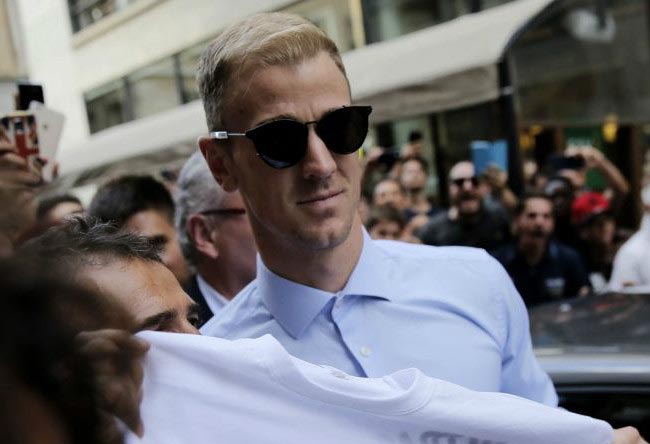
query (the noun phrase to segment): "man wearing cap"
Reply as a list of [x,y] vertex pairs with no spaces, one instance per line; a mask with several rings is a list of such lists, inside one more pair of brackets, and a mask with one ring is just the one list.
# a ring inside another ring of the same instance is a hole
[[493,254],[502,264],[512,278],[515,285],[528,307],[555,300],[584,295],[589,292],[589,282],[587,273],[580,257],[575,250],[552,239],[554,225],[553,204],[550,198],[543,194],[529,194],[520,201],[516,210],[515,227],[516,241],[496,250]]
[[587,192],[576,197],[572,204],[571,217],[578,234],[578,241],[576,247],[586,264],[593,290],[597,292],[605,290],[612,271],[613,260],[615,252],[614,237],[616,228],[615,221],[610,210],[610,202],[599,192]]

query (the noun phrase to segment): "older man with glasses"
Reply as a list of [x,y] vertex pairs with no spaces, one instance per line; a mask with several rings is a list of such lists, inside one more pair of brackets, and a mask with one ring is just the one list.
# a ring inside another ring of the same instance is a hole
[[231,299],[255,277],[256,246],[243,202],[239,192],[226,192],[217,184],[200,152],[196,151],[187,161],[180,172],[176,200],[175,224],[182,252],[189,263],[193,266],[195,274],[183,288],[199,306],[202,321],[206,321],[221,310]]
[[467,161],[461,161],[454,165],[449,171],[449,191],[450,207],[448,211],[435,216],[419,230],[418,235],[424,244],[438,246],[469,246],[490,250],[500,247],[510,240],[510,224],[508,216],[504,209],[489,201],[484,198],[479,177],[476,176],[473,164]]
[[252,16],[227,28],[204,52],[199,65],[198,81],[210,134],[200,139],[200,148],[215,178],[227,192],[240,191],[260,253],[256,279],[203,328],[202,333],[227,338],[259,337],[270,332],[291,354],[313,363],[329,365],[358,376],[382,376],[403,368],[418,367],[427,374],[477,390],[512,393],[550,405],[557,405],[557,397],[549,377],[544,373],[533,355],[525,306],[502,267],[482,250],[433,248],[392,241],[373,241],[363,227],[357,211],[360,198],[361,167],[357,152],[366,137],[371,107],[352,104],[350,87],[340,55],[334,43],[316,26],[297,16],[277,13]]

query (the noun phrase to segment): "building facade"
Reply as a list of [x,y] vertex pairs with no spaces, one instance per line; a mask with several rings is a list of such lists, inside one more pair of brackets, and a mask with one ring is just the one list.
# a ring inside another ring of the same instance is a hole
[[[422,132],[441,192],[445,189],[446,171],[457,160],[469,157],[471,141],[506,139],[509,143],[511,178],[515,187],[521,187],[520,158],[527,156],[543,161],[550,152],[562,150],[567,142],[589,142],[606,151],[633,180],[640,181],[640,171],[631,171],[645,151],[646,129],[650,130],[648,64],[648,0],[237,0],[23,0],[17,3],[30,79],[44,84],[47,103],[67,116],[59,160],[68,185],[79,185],[119,171],[154,171],[181,162],[195,146],[196,137],[207,131],[194,80],[196,63],[202,50],[228,23],[255,12],[288,11],[302,15],[321,27],[341,48],[352,86],[353,100],[373,105],[373,128],[368,143],[398,150],[413,129]],[[602,139],[605,124],[611,134],[614,122],[617,137]]]

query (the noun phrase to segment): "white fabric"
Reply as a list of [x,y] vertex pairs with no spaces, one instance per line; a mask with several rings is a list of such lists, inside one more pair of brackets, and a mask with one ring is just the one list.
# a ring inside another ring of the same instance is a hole
[[646,214],[643,218],[640,229],[626,242],[620,248],[614,260],[612,275],[610,280],[609,287],[613,290],[620,290],[627,287],[645,287],[650,286],[650,216]]
[[198,286],[207,304],[214,315],[215,315],[230,301],[222,295],[216,290],[208,283],[198,274],[196,276]]
[[336,369],[310,364],[290,356],[269,334],[261,338],[230,341],[217,338],[145,331],[139,335],[152,344],[145,361],[144,398],[141,408],[145,429],[143,443],[168,444],[258,443],[313,444],[353,443],[358,444],[398,443],[479,444],[611,444],[612,428],[604,422],[542,405],[507,394],[474,392],[456,385],[428,377],[416,369],[403,370],[382,378],[360,378],[347,375]]

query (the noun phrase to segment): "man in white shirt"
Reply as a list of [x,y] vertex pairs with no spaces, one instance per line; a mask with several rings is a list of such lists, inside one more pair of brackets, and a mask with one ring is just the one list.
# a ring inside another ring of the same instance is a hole
[[612,275],[608,286],[613,290],[619,290],[630,287],[644,287],[646,290],[650,285],[650,185],[646,185],[643,189],[641,195],[642,201],[644,208],[644,213],[639,230],[622,245],[618,251],[614,259]]
[[181,170],[177,185],[175,224],[182,251],[186,259],[194,268],[196,273],[183,288],[199,306],[203,323],[221,310],[237,293],[255,277],[256,246],[243,202],[239,192],[226,192],[216,183],[201,154],[197,151],[187,161]]

